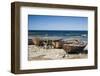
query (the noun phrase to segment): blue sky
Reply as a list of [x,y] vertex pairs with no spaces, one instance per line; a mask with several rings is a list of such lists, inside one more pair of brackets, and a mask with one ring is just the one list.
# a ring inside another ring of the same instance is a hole
[[28,15],[28,30],[88,30],[88,18],[86,17],[82,17],[68,16],[57,16],[43,15]]

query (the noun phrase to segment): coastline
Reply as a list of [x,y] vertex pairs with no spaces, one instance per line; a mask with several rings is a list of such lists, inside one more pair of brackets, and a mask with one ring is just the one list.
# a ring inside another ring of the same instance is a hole
[[49,60],[62,59],[83,59],[87,58],[88,55],[84,53],[78,54],[71,54],[67,55],[65,51],[62,49],[44,49],[44,48],[33,45],[29,45],[28,48],[28,53],[29,51],[28,55],[29,53],[28,58],[29,61],[34,60]]
[[[29,52],[28,59],[29,61],[34,60],[49,60],[64,59],[82,59],[87,58],[88,54],[88,47],[87,49],[88,44],[87,42],[89,41],[84,40],[85,35],[81,36],[73,36],[75,37],[71,36],[55,36],[43,35],[45,36],[37,35],[38,36],[29,35],[28,38],[28,54]],[[70,50],[72,49],[72,50],[80,52],[81,53],[72,53],[66,54],[69,52],[67,46],[69,46]],[[52,49],[52,45],[56,46],[57,47],[53,47]],[[65,45],[64,47],[64,44],[68,44],[69,45]],[[69,44],[70,42],[72,44]],[[48,47],[49,45],[49,49]],[[54,44],[55,43],[57,44]],[[73,44],[74,43],[76,44]],[[85,45],[87,46],[84,46]],[[77,50],[74,50],[75,49]]]

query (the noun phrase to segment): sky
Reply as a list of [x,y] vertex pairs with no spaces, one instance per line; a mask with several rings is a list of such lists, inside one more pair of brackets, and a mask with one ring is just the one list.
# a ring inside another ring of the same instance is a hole
[[88,30],[88,17],[82,17],[68,16],[57,16],[43,15],[28,15],[28,30]]

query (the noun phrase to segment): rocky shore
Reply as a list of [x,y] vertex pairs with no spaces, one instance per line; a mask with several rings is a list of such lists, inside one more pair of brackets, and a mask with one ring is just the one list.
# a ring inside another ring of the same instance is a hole
[[66,54],[66,52],[62,49],[45,49],[42,47],[41,47],[34,45],[29,45],[28,48],[28,53],[29,51],[28,55],[29,53],[28,58],[29,61],[34,60],[49,60],[62,59],[76,59],[87,58],[87,54],[84,53],[80,54]]
[[40,37],[42,38],[36,37],[32,37],[34,38],[27,40],[29,41],[28,44],[28,55],[29,53],[28,58],[28,60],[48,60],[52,59],[50,60],[59,59],[75,59],[79,58],[77,59],[83,58],[87,58],[88,50],[88,48],[87,43],[78,39],[74,39],[64,40],[62,38],[50,37]]

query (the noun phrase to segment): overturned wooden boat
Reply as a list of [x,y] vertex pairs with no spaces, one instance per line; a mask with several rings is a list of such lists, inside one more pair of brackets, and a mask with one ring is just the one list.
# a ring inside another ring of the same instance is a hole
[[70,40],[66,41],[63,45],[63,49],[68,53],[80,53],[84,51],[82,50],[86,47],[87,43],[82,41],[76,40]]

